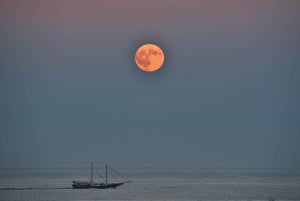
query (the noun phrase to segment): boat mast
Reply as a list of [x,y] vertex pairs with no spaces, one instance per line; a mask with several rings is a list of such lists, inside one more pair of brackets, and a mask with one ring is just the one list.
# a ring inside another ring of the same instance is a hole
[[106,176],[105,180],[105,184],[107,184],[107,163],[105,166],[105,172]]
[[91,175],[90,182],[92,185],[93,181],[93,162],[91,162]]

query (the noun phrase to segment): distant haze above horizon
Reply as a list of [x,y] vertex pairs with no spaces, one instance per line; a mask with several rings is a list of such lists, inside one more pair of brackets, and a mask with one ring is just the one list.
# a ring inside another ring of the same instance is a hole
[[[64,0],[29,1],[1,0],[0,8],[0,167],[7,167],[88,166],[92,160],[97,164],[111,164],[115,166],[158,166],[277,167],[300,168],[300,134],[300,0],[279,1],[275,0],[227,0],[223,1],[213,0],[166,0],[162,1],[130,0],[119,1],[111,0]],[[144,73],[135,66],[134,56],[136,49],[144,43],[158,44],[165,52],[165,64],[157,73]]]

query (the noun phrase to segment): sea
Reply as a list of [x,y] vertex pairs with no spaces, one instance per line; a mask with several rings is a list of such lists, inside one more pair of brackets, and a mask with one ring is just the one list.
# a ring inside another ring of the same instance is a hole
[[[89,167],[83,167],[81,168],[50,168],[0,169],[0,201],[7,201],[101,201],[189,201],[268,201],[273,200],[277,201],[294,200],[300,201],[300,169],[260,169],[254,168],[250,169],[228,168],[207,168],[201,167],[183,168],[167,167],[162,168],[156,167],[114,167],[122,175],[124,180],[129,180],[131,181],[115,189],[72,189],[71,184],[73,180],[88,180],[90,176],[90,171]],[[95,174],[95,181],[102,179]]]

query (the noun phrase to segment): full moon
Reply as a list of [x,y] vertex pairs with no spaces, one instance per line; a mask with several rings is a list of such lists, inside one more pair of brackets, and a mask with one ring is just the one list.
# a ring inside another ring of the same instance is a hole
[[164,54],[161,48],[158,46],[154,44],[145,44],[138,48],[137,52],[136,50],[135,59],[136,64],[142,71],[149,72],[153,72],[159,70],[162,66],[164,62]]

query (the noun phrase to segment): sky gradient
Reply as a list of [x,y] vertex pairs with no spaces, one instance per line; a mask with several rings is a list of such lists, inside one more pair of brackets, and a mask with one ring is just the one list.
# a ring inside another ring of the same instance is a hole
[[[244,0],[206,0],[202,1],[190,0],[183,1],[175,0],[156,1],[132,0],[118,1],[110,0],[20,1],[0,1],[0,163],[1,167],[86,166],[93,160],[98,164],[109,163],[116,166],[200,166],[237,167],[300,167],[300,78],[300,1],[296,0]],[[165,53],[165,64],[161,70],[151,74],[140,71],[135,65],[134,56],[136,49],[145,42],[159,44]]]

